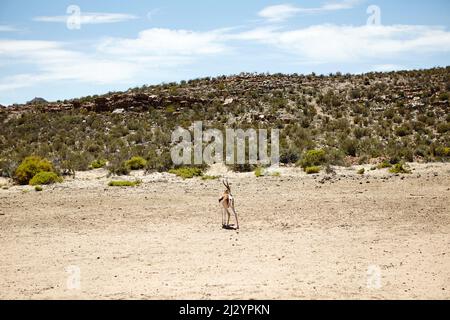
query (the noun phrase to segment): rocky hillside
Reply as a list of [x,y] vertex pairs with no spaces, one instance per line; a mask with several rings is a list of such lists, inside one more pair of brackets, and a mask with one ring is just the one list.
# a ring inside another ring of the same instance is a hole
[[332,74],[328,76],[308,75],[289,75],[243,74],[235,76],[202,79],[129,89],[125,92],[117,92],[63,101],[47,102],[43,99],[35,99],[24,105],[0,106],[0,174],[8,177],[23,157],[34,154],[49,158],[60,169],[86,170],[94,160],[107,159],[112,167],[137,154],[148,159],[148,170],[168,170],[171,166],[169,152],[171,131],[178,125],[187,128],[195,121],[203,121],[205,127],[223,128],[227,126],[245,128],[252,127],[281,129],[281,150],[283,163],[296,163],[308,149],[325,149],[328,164],[368,163],[387,159],[394,163],[400,161],[442,161],[450,157],[450,111],[449,106],[450,84],[450,67],[426,70],[356,75]]

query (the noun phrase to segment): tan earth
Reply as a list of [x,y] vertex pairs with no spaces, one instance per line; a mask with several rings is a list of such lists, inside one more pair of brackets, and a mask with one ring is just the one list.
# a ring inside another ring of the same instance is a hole
[[[385,170],[367,170],[363,177],[355,172],[361,167],[339,168],[335,176],[307,176],[298,169],[280,168],[281,177],[269,176],[257,178],[252,174],[227,174],[232,186],[241,229],[236,231],[222,229],[218,199],[224,188],[219,180],[182,180],[169,174],[134,175],[143,180],[140,186],[133,188],[109,188],[105,170],[78,173],[76,179],[35,192],[32,187],[8,186],[6,180],[0,181],[0,290],[0,298],[5,299],[320,299],[450,299],[450,164],[411,164],[412,174],[396,176]],[[221,168],[215,167],[212,171],[226,173]]]

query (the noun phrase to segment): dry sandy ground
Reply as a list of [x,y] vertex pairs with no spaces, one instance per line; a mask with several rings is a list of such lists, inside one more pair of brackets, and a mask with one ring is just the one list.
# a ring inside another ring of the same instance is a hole
[[[324,181],[322,176],[306,176],[295,169],[283,169],[281,177],[257,178],[250,174],[229,174],[241,225],[239,232],[221,229],[218,198],[223,189],[220,181],[181,180],[169,174],[139,175],[144,182],[137,188],[113,188],[105,186],[109,180],[101,170],[78,174],[77,179],[36,192],[30,187],[12,187],[0,190],[0,299],[11,299],[228,299],[394,299],[450,299],[450,164],[413,164],[413,174],[395,177],[384,170],[371,171],[363,177],[357,175],[355,169],[340,169],[333,179]],[[66,286],[74,278],[65,269],[70,266],[77,266],[81,272],[79,289]]]

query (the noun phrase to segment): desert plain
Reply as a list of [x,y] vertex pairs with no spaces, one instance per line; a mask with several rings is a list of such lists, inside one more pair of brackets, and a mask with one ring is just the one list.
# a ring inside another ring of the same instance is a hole
[[240,230],[221,229],[221,213],[218,200],[224,188],[220,180],[181,179],[171,174],[135,172],[124,179],[140,179],[143,183],[133,188],[108,187],[108,181],[120,179],[106,176],[108,171],[101,169],[77,173],[75,179],[67,179],[63,183],[45,187],[41,193],[28,186],[15,186],[5,179],[0,181],[0,299],[429,299],[450,299],[450,164],[440,163],[419,164],[411,163],[412,174],[396,175],[384,170],[371,170],[369,165],[363,175],[357,174],[358,167],[336,168],[336,174],[307,175],[297,168],[279,168],[280,176],[255,177],[254,173],[232,173],[219,166],[211,168],[211,174],[228,177],[236,203]]

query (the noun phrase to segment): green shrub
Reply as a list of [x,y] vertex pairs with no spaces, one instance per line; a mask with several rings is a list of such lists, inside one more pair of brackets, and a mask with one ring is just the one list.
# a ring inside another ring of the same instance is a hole
[[8,159],[0,158],[0,177],[5,177],[10,178],[14,176],[15,169],[17,168],[17,163],[11,159]]
[[174,106],[172,105],[168,105],[170,106],[167,106],[165,111],[170,114],[174,113],[176,110]]
[[305,153],[299,163],[301,167],[305,169],[305,168],[310,167],[319,166],[325,163],[326,159],[326,154],[324,150],[320,149],[318,150],[310,150]]
[[125,176],[129,174],[131,170],[129,166],[126,165],[126,161],[123,159],[127,159],[127,156],[123,154],[119,154],[108,162],[108,171],[112,174],[119,176]]
[[93,161],[90,165],[90,168],[95,169],[97,169],[105,167],[107,163],[107,160],[101,159]]
[[37,173],[29,182],[29,184],[33,186],[42,185],[46,185],[55,183],[59,183],[63,181],[63,179],[53,172],[49,172],[44,171]]
[[24,185],[28,184],[33,177],[37,174],[41,172],[54,172],[53,165],[46,159],[41,158],[37,156],[29,156],[23,160],[16,170],[14,178],[19,184]]
[[202,176],[202,171],[200,168],[192,167],[182,167],[180,168],[168,170],[170,171],[168,172],[176,175],[184,179],[187,179],[192,178],[195,176]]
[[264,169],[261,167],[257,167],[254,172],[255,176],[258,177],[264,176]]
[[437,147],[435,150],[435,155],[441,157],[450,157],[450,147]]
[[426,145],[418,145],[414,151],[414,155],[421,157],[426,157],[429,153],[429,147]]
[[365,169],[363,168],[362,168],[358,170],[357,173],[358,174],[363,175],[365,173]]
[[144,158],[135,156],[137,157],[133,157],[129,160],[125,162],[125,166],[129,167],[132,170],[138,170],[146,168],[147,162]]
[[357,155],[358,151],[358,144],[359,144],[357,139],[346,138],[339,144],[341,144],[341,148],[345,153],[346,155],[355,157]]
[[121,180],[117,181],[110,181],[108,184],[108,186],[115,187],[133,187],[137,186],[142,183],[141,182],[140,180],[134,181],[130,181]]
[[276,177],[280,177],[281,175],[281,173],[277,171],[276,171],[272,173],[271,172],[271,176]]
[[120,162],[115,160],[116,161],[112,161],[108,166],[108,169],[111,174],[118,175],[128,175],[130,172],[131,171],[129,166],[126,165],[124,161]]
[[377,166],[378,169],[390,168],[392,166],[388,161],[384,161],[379,164]]
[[91,156],[90,156],[89,152],[85,152],[77,151],[73,150],[75,151],[72,151],[67,155],[67,159],[60,164],[70,171],[84,171],[89,170],[89,166],[92,160]]
[[449,100],[450,94],[449,92],[444,92],[439,95],[439,100],[442,101],[447,101]]
[[147,156],[148,159],[146,167],[146,172],[153,172],[155,171],[160,172],[164,172],[168,171],[171,167],[172,165],[172,161],[171,157],[170,152],[163,152],[159,154],[154,150],[150,150]]
[[409,135],[413,132],[412,131],[410,127],[406,125],[403,125],[399,127],[395,130],[397,136],[402,137]]
[[442,123],[437,125],[437,132],[441,134],[445,133],[449,131],[450,131],[450,123]]
[[299,159],[299,156],[297,152],[289,149],[290,150],[283,150],[280,156],[280,162],[286,164],[292,163],[296,163]]
[[311,167],[307,167],[304,169],[307,174],[316,174],[320,172],[321,168],[322,167],[316,166],[309,166]]
[[36,192],[40,192],[44,190],[43,189],[41,186],[35,186],[35,188],[34,188]]
[[399,174],[408,174],[412,172],[406,168],[405,168],[404,164],[400,163],[396,163],[389,171],[390,173]]

